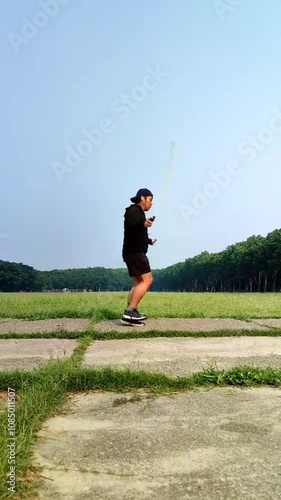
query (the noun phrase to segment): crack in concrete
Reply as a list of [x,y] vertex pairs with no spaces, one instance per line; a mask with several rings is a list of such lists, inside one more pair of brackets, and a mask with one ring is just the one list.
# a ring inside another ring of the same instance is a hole
[[[44,468],[47,473],[51,471],[75,472],[78,472],[84,474],[89,474],[100,475],[100,474],[113,476],[122,477],[126,477],[143,478],[143,476],[140,476],[136,474],[120,474],[113,472],[108,472],[93,470],[88,470],[72,468],[65,468],[56,467],[52,468]],[[174,475],[147,475],[146,473],[145,477],[155,478],[159,477],[160,478],[174,477]],[[54,480],[51,478],[46,478],[52,480]]]

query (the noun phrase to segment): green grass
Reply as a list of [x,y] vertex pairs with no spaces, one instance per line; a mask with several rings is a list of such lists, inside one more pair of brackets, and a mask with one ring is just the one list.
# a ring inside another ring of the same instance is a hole
[[152,390],[158,392],[164,392],[179,391],[207,386],[226,386],[228,385],[248,387],[265,385],[279,387],[281,384],[281,369],[262,369],[250,367],[238,367],[227,371],[221,371],[211,368],[187,377],[169,377],[165,375],[157,373],[149,373],[142,371],[120,370],[109,368],[99,370],[79,368],[69,374],[69,379],[68,390],[76,391],[95,390],[126,391],[143,388]]
[[[269,294],[254,294],[196,293],[166,293],[148,292],[141,304],[141,310],[146,312],[150,318],[164,317],[173,318],[224,318],[228,317],[241,319],[262,318],[281,318],[281,293]],[[16,318],[30,320],[54,318],[88,318],[98,321],[102,319],[118,319],[123,311],[126,303],[127,292],[99,292],[95,293],[23,293],[19,294],[13,293],[0,293],[0,318]]]
[[[13,372],[0,372],[0,391],[7,383],[21,393],[21,402],[33,400],[34,390],[42,393],[39,400],[44,404],[38,406],[35,412],[28,414],[30,419],[38,420],[38,414],[52,412],[52,407],[58,406],[57,394],[62,393],[100,390],[122,392],[143,388],[161,392],[178,391],[208,386],[240,386],[247,387],[268,386],[281,387],[281,368],[262,368],[247,366],[240,366],[227,370],[217,370],[214,366],[186,377],[170,377],[163,374],[132,370],[128,369],[124,370],[115,369],[108,367],[101,369],[74,367],[70,369],[64,361],[50,364],[46,369],[21,373],[17,371]],[[45,403],[48,399],[51,403],[47,412]],[[60,403],[66,399],[60,397]],[[17,412],[21,410],[18,404]]]
[[26,333],[14,333],[12,332],[1,334],[0,339],[51,339],[55,338],[68,339],[81,339],[90,338],[93,340],[111,340],[144,338],[167,337],[169,338],[174,337],[207,338],[218,337],[246,337],[255,336],[262,337],[264,336],[277,337],[281,336],[281,328],[272,327],[259,330],[237,330],[191,331],[160,331],[156,330],[144,331],[142,329],[135,331],[103,331],[70,331],[62,331]]
[[[17,383],[13,385],[12,379],[8,385],[16,389],[18,397],[16,404],[16,484],[17,498],[23,499],[35,491],[38,485],[28,470],[32,453],[32,446],[35,440],[36,434],[40,429],[44,420],[49,417],[55,415],[57,409],[66,400],[66,391],[67,379],[64,375],[62,368],[58,364],[41,371],[41,377],[33,378],[32,384],[20,373],[16,374],[11,378],[17,379]],[[6,480],[6,475],[9,468],[8,462],[7,433],[7,412],[0,414],[0,426],[1,430],[0,439],[1,458],[0,459],[0,498],[2,499],[15,497],[13,493],[9,493]]]

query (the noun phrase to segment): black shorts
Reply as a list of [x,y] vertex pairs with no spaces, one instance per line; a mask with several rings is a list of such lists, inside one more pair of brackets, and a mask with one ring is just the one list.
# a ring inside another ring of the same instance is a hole
[[131,277],[136,277],[151,272],[149,261],[145,253],[130,253],[130,254],[125,255],[124,260],[127,266],[130,278]]

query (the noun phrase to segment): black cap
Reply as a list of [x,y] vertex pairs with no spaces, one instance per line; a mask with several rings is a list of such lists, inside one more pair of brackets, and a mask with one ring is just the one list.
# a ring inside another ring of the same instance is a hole
[[137,193],[137,194],[133,197],[129,199],[133,202],[131,203],[138,203],[139,200],[141,196],[145,196],[143,197],[150,196],[154,197],[153,196],[152,192],[149,189],[145,188],[140,188]]

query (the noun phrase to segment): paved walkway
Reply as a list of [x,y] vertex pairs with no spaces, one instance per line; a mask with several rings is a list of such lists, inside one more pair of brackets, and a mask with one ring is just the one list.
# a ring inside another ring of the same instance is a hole
[[57,359],[70,356],[77,344],[77,340],[63,339],[0,339],[0,371],[28,370],[42,366],[52,359]]
[[[281,328],[281,319],[252,319],[248,321],[225,318],[220,319],[212,318],[161,318],[155,319],[147,320],[145,326],[140,330],[145,331],[157,330],[162,331],[204,331],[227,330],[258,330],[274,328]],[[0,319],[0,334],[11,333],[48,333],[63,330],[72,332],[89,330],[94,329],[102,332],[115,331],[119,332],[139,330],[140,328],[128,327],[122,324],[120,320],[114,320],[102,321],[95,324],[89,319],[77,318],[62,318],[60,319],[52,319],[29,321],[14,319]]]
[[29,321],[14,319],[0,319],[0,335],[4,333],[30,333],[55,332],[59,330],[76,331],[81,331],[85,330],[90,327],[90,319],[75,319],[63,318],[61,319],[55,319],[41,320]]
[[68,413],[51,419],[46,422],[37,446],[35,463],[43,467],[42,474],[45,479],[45,485],[40,495],[41,500],[65,499],[72,500],[149,500],[153,499],[176,500],[276,500],[280,498],[281,484],[280,450],[281,446],[281,390],[269,388],[250,389],[220,388],[166,396],[155,396],[143,391],[135,393],[93,393],[71,397],[72,407]]
[[[269,336],[262,337],[224,337],[202,338],[176,337],[169,338],[161,337],[143,339],[95,341],[88,347],[84,356],[83,366],[98,368],[109,366],[116,368],[160,372],[172,376],[183,376],[214,366],[220,369],[229,369],[235,366],[252,365],[263,367],[281,367],[281,337],[273,337]],[[50,360],[70,356],[77,345],[77,340],[63,339],[0,339],[0,371],[26,370],[42,366]]]
[[[144,328],[125,326],[119,321],[103,321],[94,325],[95,330],[101,332],[137,332],[140,338],[142,332],[151,331],[194,332],[192,331],[213,332],[224,330],[238,330],[245,331],[245,337],[235,337],[191,338],[186,337],[119,340],[114,340],[94,342],[87,350],[84,360],[84,366],[104,367],[109,366],[159,372],[165,373],[173,376],[184,375],[198,371],[211,365],[215,365],[220,369],[245,364],[276,367],[281,366],[281,337],[270,337],[277,327],[281,327],[281,319],[253,320],[249,322],[232,319],[180,319],[163,318],[152,320],[148,320]],[[89,319],[65,319],[53,319],[40,321],[0,320],[0,333],[14,332],[15,338],[11,339],[0,339],[0,370],[28,369],[42,366],[51,358],[57,358],[71,355],[77,344],[77,340],[63,339],[17,339],[17,333],[55,332],[60,329],[71,331],[84,331],[92,326]],[[247,337],[247,330],[253,330],[257,332],[256,337]],[[267,336],[259,336],[259,331],[268,332]]]
[[166,331],[204,331],[227,330],[263,330],[269,328],[281,328],[281,319],[255,320],[244,321],[235,319],[224,318],[220,319],[212,318],[161,318],[155,319],[147,320],[144,327],[135,327],[123,325],[120,320],[103,321],[95,324],[95,329],[99,331],[116,331],[120,332],[125,331],[149,331],[153,330]]
[[146,371],[163,373],[170,376],[183,376],[200,371],[211,366],[215,367],[220,370],[245,365],[264,367],[281,367],[281,337],[245,337],[185,338],[181,337],[171,338],[158,338],[122,340],[96,341],[87,349],[84,359],[84,366],[104,368],[108,366],[120,369],[145,370]]

